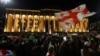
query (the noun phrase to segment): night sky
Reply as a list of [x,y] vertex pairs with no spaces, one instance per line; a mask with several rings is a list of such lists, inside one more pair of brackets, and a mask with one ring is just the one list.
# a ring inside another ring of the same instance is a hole
[[65,10],[69,10],[75,8],[75,7],[80,5],[81,4],[86,4],[88,9],[90,10],[88,11],[93,11],[97,12],[97,14],[91,17],[89,17],[90,21],[90,22],[94,22],[100,20],[100,0],[12,0],[12,2],[11,2],[5,6],[9,7],[13,8],[11,7],[22,9],[38,9],[36,10],[41,9],[47,8],[52,9],[60,9],[64,11]]

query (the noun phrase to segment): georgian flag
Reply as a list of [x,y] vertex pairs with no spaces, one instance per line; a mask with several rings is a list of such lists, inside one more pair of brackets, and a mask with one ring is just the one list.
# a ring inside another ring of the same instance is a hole
[[62,11],[64,12],[56,13],[55,14],[55,15],[57,18],[61,26],[65,29],[67,28],[68,29],[70,25],[74,23],[72,17],[71,19],[70,15],[68,11]]
[[60,24],[63,28],[63,29],[67,30],[69,28],[71,28],[69,27],[73,24],[77,24],[78,23],[85,17],[91,16],[95,14],[95,12],[91,13],[90,13],[88,9],[87,9],[85,4],[83,4],[79,6],[74,9],[72,9],[68,11],[64,11],[56,13],[55,14],[55,15],[58,20]]
[[79,6],[74,9],[72,9],[72,12],[77,13],[77,16],[80,20],[84,18],[84,17],[88,17],[96,14],[96,12],[91,12],[87,9],[86,4],[83,4]]

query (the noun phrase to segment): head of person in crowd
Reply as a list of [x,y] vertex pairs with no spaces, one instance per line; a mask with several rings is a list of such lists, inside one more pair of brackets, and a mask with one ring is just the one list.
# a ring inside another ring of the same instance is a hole
[[52,45],[51,44],[48,48],[48,52],[52,53],[54,50],[54,46]]
[[51,44],[48,48],[48,53],[47,51],[46,56],[55,56],[56,55],[55,52],[53,44],[52,46]]

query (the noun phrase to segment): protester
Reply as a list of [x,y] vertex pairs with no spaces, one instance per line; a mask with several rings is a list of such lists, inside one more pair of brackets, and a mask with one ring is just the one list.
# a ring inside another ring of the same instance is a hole
[[46,55],[47,56],[56,56],[55,49],[54,51],[54,46],[52,45],[50,45],[48,49],[48,51]]

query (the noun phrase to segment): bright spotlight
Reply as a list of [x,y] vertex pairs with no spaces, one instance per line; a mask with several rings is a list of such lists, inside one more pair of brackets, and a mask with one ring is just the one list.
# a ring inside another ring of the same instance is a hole
[[11,2],[11,0],[1,0],[1,4],[2,3],[8,4],[6,3]]

